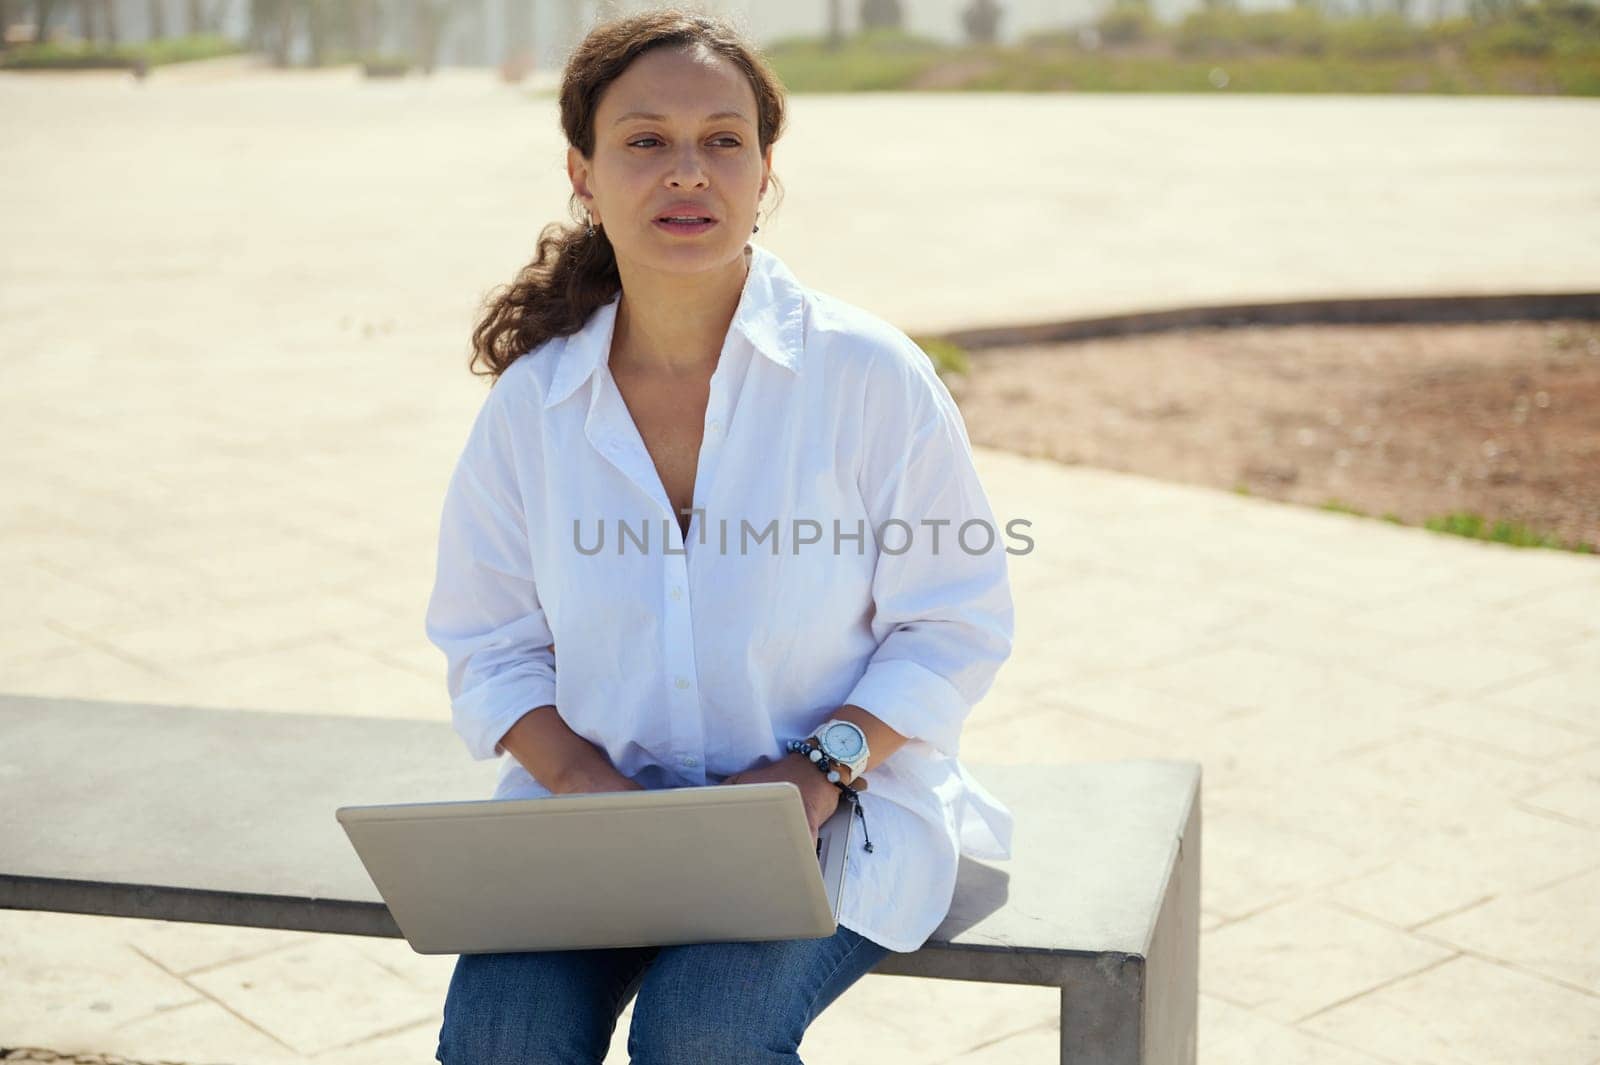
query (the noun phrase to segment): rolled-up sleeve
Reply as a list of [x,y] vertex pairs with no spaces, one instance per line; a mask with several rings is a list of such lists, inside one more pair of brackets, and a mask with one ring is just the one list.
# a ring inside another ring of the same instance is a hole
[[504,412],[496,392],[505,387],[503,382],[490,392],[448,483],[439,530],[436,575],[425,618],[426,636],[446,657],[446,684],[451,703],[453,724],[475,761],[502,755],[499,739],[528,711],[556,701],[554,641],[540,603],[531,562],[531,552]]
[[1014,619],[1004,539],[977,474],[966,429],[958,408],[920,349],[914,347],[891,382],[869,390],[859,486],[881,548],[872,581],[872,631],[879,644],[846,702],[867,710],[901,734],[927,742],[949,757],[958,756],[962,725],[1012,651]]

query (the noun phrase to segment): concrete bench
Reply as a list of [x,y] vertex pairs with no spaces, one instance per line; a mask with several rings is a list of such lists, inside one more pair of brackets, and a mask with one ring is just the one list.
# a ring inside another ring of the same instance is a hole
[[[390,937],[401,934],[333,815],[339,805],[487,798],[493,791],[495,764],[469,760],[448,723],[159,706],[0,695],[0,907]],[[1191,762],[1140,760],[1060,765],[967,765],[1017,815],[1013,860],[990,864],[963,859],[949,917],[921,950],[886,956],[876,973],[1059,987],[1062,1062],[1074,1065],[1192,1065],[1196,1059],[1201,767]]]

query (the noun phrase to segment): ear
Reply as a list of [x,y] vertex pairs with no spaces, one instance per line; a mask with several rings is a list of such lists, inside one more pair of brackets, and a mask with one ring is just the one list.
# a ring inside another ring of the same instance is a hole
[[574,194],[579,198],[598,222],[598,212],[594,209],[593,197],[589,187],[589,164],[577,147],[569,146],[567,153],[567,170]]
[[765,196],[769,181],[772,168],[773,145],[769,143],[763,155],[764,171],[758,199]]

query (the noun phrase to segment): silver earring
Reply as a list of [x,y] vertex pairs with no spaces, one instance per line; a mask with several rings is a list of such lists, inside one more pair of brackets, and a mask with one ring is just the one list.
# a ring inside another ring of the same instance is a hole
[[586,237],[591,238],[595,235],[595,229],[592,220],[592,214],[586,210]]

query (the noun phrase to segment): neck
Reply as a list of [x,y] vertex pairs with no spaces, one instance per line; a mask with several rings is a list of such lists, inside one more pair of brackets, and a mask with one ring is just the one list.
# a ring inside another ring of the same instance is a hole
[[684,375],[707,372],[714,369],[741,296],[752,255],[747,246],[745,252],[721,268],[690,274],[674,274],[634,267],[619,259],[618,267],[623,293],[619,302],[609,360],[612,371],[637,371]]

